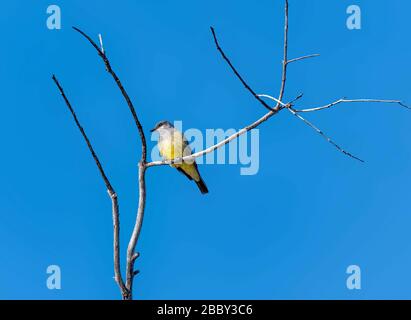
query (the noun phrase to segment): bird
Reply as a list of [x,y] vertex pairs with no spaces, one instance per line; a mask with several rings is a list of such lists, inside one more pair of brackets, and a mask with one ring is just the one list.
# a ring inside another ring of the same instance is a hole
[[[168,121],[159,121],[153,129],[149,131],[158,133],[158,148],[161,156],[166,160],[171,160],[180,158],[191,155],[192,151],[183,133],[178,130]],[[200,174],[196,163],[194,159],[190,160],[171,164],[171,166],[175,168],[189,179],[194,181],[202,194],[208,194],[208,189]]]

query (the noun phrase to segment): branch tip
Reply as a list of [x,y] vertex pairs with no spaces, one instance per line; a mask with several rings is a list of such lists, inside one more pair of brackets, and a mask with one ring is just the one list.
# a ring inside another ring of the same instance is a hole
[[133,262],[140,256],[139,252],[135,252],[133,256],[132,257],[132,262]]
[[399,104],[400,105],[405,108],[411,110],[411,107],[410,107],[404,103],[400,101]]
[[300,57],[288,60],[286,63],[288,64],[302,60],[303,60],[316,57],[320,56],[320,54],[309,54],[311,55],[307,55]]

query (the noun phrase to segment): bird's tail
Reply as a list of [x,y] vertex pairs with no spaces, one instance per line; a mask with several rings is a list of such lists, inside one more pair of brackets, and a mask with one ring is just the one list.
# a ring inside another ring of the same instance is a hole
[[208,193],[208,189],[206,185],[200,175],[200,179],[199,181],[195,181],[199,189],[202,194],[206,194]]

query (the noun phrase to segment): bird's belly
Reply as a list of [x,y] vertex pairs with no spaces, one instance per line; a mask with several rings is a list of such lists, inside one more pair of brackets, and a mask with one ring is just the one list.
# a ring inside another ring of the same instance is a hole
[[170,160],[181,157],[183,156],[183,152],[181,144],[168,142],[162,142],[158,144],[159,151],[162,157],[163,157],[167,160]]

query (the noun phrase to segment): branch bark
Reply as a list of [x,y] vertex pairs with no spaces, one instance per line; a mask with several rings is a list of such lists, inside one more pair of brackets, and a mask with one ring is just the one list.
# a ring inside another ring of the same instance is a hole
[[293,63],[298,61],[307,59],[317,57],[321,55],[319,54],[309,54],[311,55],[307,55],[300,57],[288,60],[287,63],[288,64]]
[[296,110],[295,110],[297,113],[312,112],[318,111],[330,108],[339,104],[344,103],[380,103],[397,104],[407,109],[411,110],[411,108],[405,104],[405,103],[400,100],[394,100],[372,99],[348,99],[342,98],[323,106],[319,107]]
[[128,106],[138,130],[142,146],[141,159],[139,163],[139,202],[135,225],[131,236],[129,242],[127,250],[126,275],[126,283],[125,285],[128,291],[127,295],[122,297],[125,299],[132,299],[133,283],[133,277],[137,274],[134,270],[134,265],[136,258],[135,251],[142,226],[144,214],[146,197],[145,182],[145,177],[147,153],[147,147],[146,140],[143,128],[135,110],[134,106],[129,96],[117,75],[112,68],[109,60],[105,52],[88,35],[78,28],[73,27],[73,29],[78,32],[89,41],[89,43],[93,46],[104,63],[107,71],[112,77],[120,90]]
[[132,299],[132,292],[134,276],[138,273],[134,269],[134,264],[139,255],[135,253],[135,249],[139,238],[142,226],[145,211],[146,193],[145,178],[146,164],[142,160],[139,164],[139,172],[138,176],[139,182],[139,191],[140,189],[139,198],[138,213],[137,213],[135,225],[131,236],[127,251],[127,258],[126,281],[126,287],[129,289],[130,295],[129,299]]
[[72,115],[76,125],[81,133],[94,160],[97,166],[103,180],[105,184],[112,203],[113,234],[113,243],[114,273],[114,277],[116,281],[120,288],[123,298],[129,296],[129,291],[126,287],[123,280],[121,273],[120,258],[120,247],[119,234],[120,230],[118,197],[107,176],[95,151],[76,114],[63,89],[61,85],[55,75],[53,75],[52,78],[64,100],[69,110]]
[[283,53],[282,70],[282,74],[281,85],[279,94],[278,99],[278,100],[282,102],[285,89],[287,76],[288,56],[288,9],[289,7],[288,0],[285,0],[285,7],[284,28],[284,38]]

